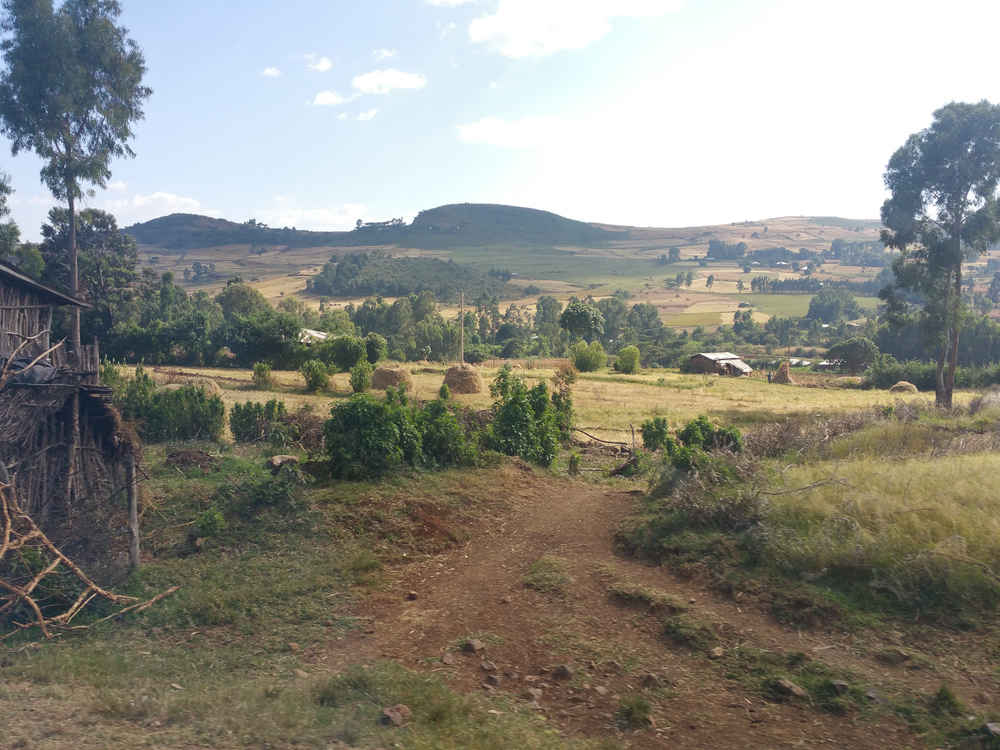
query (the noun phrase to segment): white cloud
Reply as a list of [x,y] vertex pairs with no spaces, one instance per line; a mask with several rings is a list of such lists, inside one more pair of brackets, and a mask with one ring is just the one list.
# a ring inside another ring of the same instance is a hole
[[174,213],[192,213],[216,217],[221,216],[221,211],[204,208],[197,199],[163,192],[157,192],[147,195],[135,195],[130,198],[106,201],[100,207],[116,216],[119,226],[127,226],[137,222],[144,221]]
[[128,185],[127,183],[121,180],[115,180],[107,183],[106,188],[109,191],[123,191],[127,189]]
[[397,51],[383,48],[373,51],[373,55],[377,61],[382,61],[382,60],[395,57],[397,55]]
[[315,53],[311,53],[304,56],[308,61],[308,69],[313,71],[324,72],[330,70],[333,66],[331,61],[327,56],[318,57]]
[[343,121],[351,121],[364,122],[372,119],[381,111],[377,108],[374,108],[366,112],[363,112],[353,116],[343,113],[339,114],[337,119]]
[[439,39],[443,39],[446,35],[457,28],[457,24],[455,22],[451,22],[447,24],[443,24],[442,22],[438,21],[436,24],[438,31],[440,32]]
[[428,4],[438,6],[454,6],[464,4],[470,2],[475,2],[475,0],[427,0]]
[[372,220],[370,213],[364,204],[344,204],[338,207],[318,209],[309,209],[296,206],[293,198],[282,197],[275,200],[276,206],[272,209],[254,212],[258,219],[273,227],[281,227],[285,226],[316,231],[328,231],[349,230],[354,228],[359,218],[365,221]]
[[490,90],[499,90],[505,88],[505,85],[501,83],[495,81],[490,83]]
[[469,40],[474,43],[484,43],[492,50],[511,58],[542,57],[563,50],[579,49],[599,40],[611,32],[611,18],[646,18],[658,16],[684,7],[684,0],[544,0],[500,0],[496,13],[475,19],[469,26]]
[[485,144],[508,148],[534,148],[566,140],[572,130],[568,123],[557,118],[548,115],[536,117],[529,116],[513,121],[504,120],[497,118],[485,118],[477,122],[457,126],[459,142],[469,144]]
[[281,71],[274,67],[267,67],[261,72],[261,76],[274,78],[281,76]]
[[326,90],[318,93],[315,97],[312,103],[315,106],[336,106],[350,101],[350,98],[346,98],[332,91]]
[[382,71],[378,70],[355,77],[351,84],[363,94],[388,94],[395,89],[420,89],[427,85],[427,79],[423,75],[404,72],[391,68]]

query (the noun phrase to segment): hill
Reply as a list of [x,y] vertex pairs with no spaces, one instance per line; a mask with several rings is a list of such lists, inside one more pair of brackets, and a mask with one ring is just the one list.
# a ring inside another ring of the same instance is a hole
[[165,251],[180,251],[231,245],[283,246],[293,248],[316,247],[355,247],[373,245],[396,245],[419,249],[437,249],[496,245],[553,245],[598,246],[611,240],[628,238],[628,231],[609,231],[584,222],[567,219],[550,212],[510,206],[471,203],[444,206],[423,211],[408,225],[398,220],[368,223],[348,232],[316,232],[286,227],[273,229],[252,219],[243,223],[191,214],[173,214],[124,228],[142,245],[155,247]]

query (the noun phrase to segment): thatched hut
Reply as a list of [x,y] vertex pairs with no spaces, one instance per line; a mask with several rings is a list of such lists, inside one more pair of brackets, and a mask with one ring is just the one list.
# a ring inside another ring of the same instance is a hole
[[56,541],[68,547],[94,547],[96,525],[111,528],[110,517],[127,511],[126,493],[133,485],[128,476],[139,450],[138,440],[122,423],[115,409],[106,401],[110,389],[98,385],[98,345],[67,354],[62,344],[50,342],[50,328],[55,306],[89,307],[86,303],[45,286],[0,263],[0,462],[7,469],[20,507]]

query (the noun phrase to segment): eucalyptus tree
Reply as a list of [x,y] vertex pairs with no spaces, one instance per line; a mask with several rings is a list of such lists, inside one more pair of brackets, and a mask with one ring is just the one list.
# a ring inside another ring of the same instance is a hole
[[[56,200],[68,206],[69,294],[76,296],[79,290],[76,230],[77,205],[85,195],[93,195],[95,187],[106,188],[112,159],[135,156],[128,142],[133,138],[132,124],[143,117],[142,105],[152,92],[142,81],[146,71],[144,55],[125,29],[116,23],[122,11],[117,0],[65,0],[56,8],[51,0],[3,0],[3,17],[0,25],[3,68],[0,72],[0,131],[9,138],[13,155],[31,150],[42,159],[41,179]],[[80,352],[80,325],[78,308],[73,309],[71,339],[74,352]]]
[[879,294],[889,305],[890,319],[903,320],[899,313],[906,303],[899,291],[908,291],[923,299],[919,319],[928,345],[939,347],[935,379],[936,405],[950,410],[958,358],[959,336],[966,310],[962,292],[964,262],[979,256],[988,246],[1000,240],[1000,201],[997,194],[1000,181],[1000,107],[984,100],[976,104],[952,102],[935,111],[931,126],[913,135],[891,157],[883,179],[891,195],[882,206],[882,241],[887,247],[902,250],[891,263],[896,282]]

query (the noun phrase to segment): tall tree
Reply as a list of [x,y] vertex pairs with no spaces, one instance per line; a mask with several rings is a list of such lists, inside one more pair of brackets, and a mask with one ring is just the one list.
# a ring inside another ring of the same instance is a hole
[[1000,107],[985,100],[975,104],[952,102],[935,111],[931,127],[910,136],[904,145],[892,155],[883,179],[892,196],[882,206],[882,242],[888,247],[902,250],[891,265],[896,278],[893,288],[887,288],[880,294],[893,308],[900,305],[899,289],[915,293],[924,298],[920,319],[928,344],[940,347],[935,377],[936,405],[950,410],[958,358],[959,336],[965,312],[962,290],[963,261],[977,257],[991,244],[1000,240],[1000,202],[997,195],[1000,179]]
[[[56,199],[68,205],[69,293],[75,297],[79,292],[76,232],[76,206],[85,195],[93,195],[93,186],[104,188],[111,175],[110,164],[114,158],[135,156],[128,143],[133,136],[132,124],[143,117],[142,105],[152,91],[141,83],[146,70],[143,54],[124,28],[115,24],[122,11],[117,0],[66,0],[55,10],[51,0],[3,0],[4,16],[0,25],[3,37],[0,47],[5,67],[0,75],[0,131],[10,139],[12,154],[31,149],[44,161],[40,177]],[[72,310],[71,339],[74,352],[80,352],[79,308]]]

